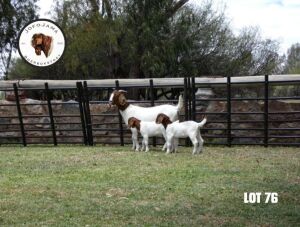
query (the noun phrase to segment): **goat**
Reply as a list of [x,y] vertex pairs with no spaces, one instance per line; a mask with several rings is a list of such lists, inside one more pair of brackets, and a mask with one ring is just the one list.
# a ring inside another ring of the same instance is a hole
[[[141,151],[142,149],[142,152],[145,147],[145,152],[148,152],[149,150],[148,142],[149,138],[149,137],[158,136],[163,136],[166,142],[166,134],[164,126],[162,124],[158,124],[154,122],[150,122],[142,121],[134,117],[130,117],[128,120],[128,126],[131,128],[135,128],[139,131],[143,138]],[[163,150],[165,149],[166,145],[166,143],[163,148]]]
[[43,51],[46,57],[46,58],[50,55],[53,48],[53,38],[50,36],[45,35],[41,33],[37,33],[39,34],[35,34],[32,36],[32,40],[31,42],[32,46],[35,50],[36,55],[41,55],[42,50]]
[[[123,90],[115,90],[111,95],[109,101],[109,105],[115,105],[117,106],[122,117],[126,125],[128,124],[128,120],[130,117],[134,117],[142,121],[150,122],[155,121],[158,114],[163,113],[171,119],[174,120],[178,120],[178,113],[183,106],[183,100],[181,95],[179,99],[177,106],[168,104],[151,107],[142,107],[128,103],[125,95],[127,92]],[[136,128],[131,128],[132,136],[133,148],[137,151],[139,150],[138,133]]]
[[185,138],[189,137],[192,142],[194,147],[193,150],[193,154],[198,154],[202,151],[204,139],[201,136],[200,131],[199,129],[204,126],[207,120],[206,116],[200,123],[198,123],[194,121],[187,121],[181,122],[177,121],[172,123],[172,122],[169,117],[164,114],[159,114],[156,119],[156,123],[162,123],[166,130],[167,142],[167,153],[170,153],[173,149],[177,150],[177,144],[175,143],[175,139],[181,138]]

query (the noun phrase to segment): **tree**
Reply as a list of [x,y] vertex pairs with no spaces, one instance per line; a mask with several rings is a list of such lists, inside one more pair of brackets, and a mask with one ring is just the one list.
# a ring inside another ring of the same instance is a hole
[[300,74],[300,43],[295,43],[297,44],[294,44],[288,49],[285,70],[286,73],[295,74]]
[[12,55],[13,52],[17,46],[17,39],[18,33],[25,24],[37,17],[37,7],[35,4],[36,0],[0,0],[0,52],[1,56],[0,63],[0,77],[4,75],[4,79],[7,79],[8,71],[10,67]]
[[[129,1],[123,0],[71,0],[69,1],[57,1],[53,17],[65,32],[68,46],[62,59],[59,63],[47,68],[38,68],[27,70],[32,78],[45,78],[78,79],[133,78],[193,76],[228,75],[237,76],[273,73],[277,71],[283,59],[278,54],[278,43],[273,40],[265,40],[261,38],[258,28],[246,28],[238,35],[234,35],[223,11],[215,12],[211,1],[204,1],[200,7],[194,8],[188,4],[188,0],[133,0]],[[15,69],[24,71],[24,67],[17,67],[22,62],[18,61],[13,65]],[[14,70],[14,77],[19,73]]]
[[153,73],[154,69],[160,66],[153,62],[152,59],[154,53],[158,54],[159,50],[168,51],[163,49],[168,42],[169,37],[172,25],[172,21],[188,1],[189,0],[156,0],[152,1],[132,0],[125,6],[126,18],[125,25],[127,29],[126,31],[128,35],[125,40],[125,45],[128,49],[127,53],[130,53],[129,57],[130,61],[129,66],[129,78],[142,78],[146,76],[148,77]]

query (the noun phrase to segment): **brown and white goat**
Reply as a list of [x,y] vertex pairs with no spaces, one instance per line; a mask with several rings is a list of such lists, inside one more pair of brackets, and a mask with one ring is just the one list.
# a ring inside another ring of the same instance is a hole
[[[139,131],[143,138],[142,145],[142,151],[143,151],[145,147],[145,151],[147,152],[149,151],[148,140],[149,142],[149,137],[160,136],[164,137],[164,138],[166,142],[166,134],[164,126],[162,124],[158,124],[155,122],[150,122],[142,121],[134,117],[130,117],[128,120],[128,126],[131,128],[135,128]],[[166,143],[163,149],[163,151],[166,147]]]
[[204,140],[202,138],[200,132],[200,128],[204,126],[207,120],[206,117],[199,123],[194,121],[190,121],[178,122],[180,121],[171,122],[169,117],[167,115],[163,114],[159,114],[157,118],[156,123],[162,123],[166,130],[167,144],[167,153],[170,153],[173,149],[177,150],[177,145],[175,141],[180,138],[185,138],[189,137],[192,142],[194,147],[193,150],[193,154],[198,154],[202,151],[203,145]]
[[[151,107],[143,107],[135,105],[128,103],[125,95],[127,91],[121,90],[115,90],[111,95],[109,101],[110,105],[115,105],[117,106],[124,121],[127,126],[128,124],[128,118],[134,117],[142,121],[149,122],[155,122],[156,119],[159,113],[163,113],[167,116],[173,121],[178,120],[178,113],[183,106],[183,100],[181,95],[179,99],[177,106],[167,104]],[[139,149],[138,137],[138,133],[136,128],[131,128],[133,145],[133,149],[138,151]]]

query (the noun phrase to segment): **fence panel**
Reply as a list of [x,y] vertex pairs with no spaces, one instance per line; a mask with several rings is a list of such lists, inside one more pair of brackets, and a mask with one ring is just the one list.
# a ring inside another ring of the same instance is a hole
[[[212,83],[210,79],[206,79],[191,77],[186,77],[181,80],[174,79],[174,84],[169,78],[169,84],[163,84],[154,79],[143,79],[143,84],[129,82],[125,87],[123,80],[114,80],[114,86],[95,86],[86,81],[77,81],[76,88],[65,87],[53,88],[46,81],[43,88],[19,88],[16,82],[10,87],[1,88],[3,90],[13,92],[15,100],[10,102],[0,101],[0,144],[38,144],[62,144],[75,143],[89,145],[104,143],[125,145],[131,143],[131,134],[118,110],[111,112],[100,112],[98,106],[107,105],[109,95],[113,88],[122,89],[138,89],[145,92],[145,100],[129,101],[133,104],[152,106],[167,103],[178,103],[173,97],[178,97],[179,92],[183,93],[185,104],[179,119],[200,121],[205,114],[209,119],[202,133],[207,144],[232,145],[277,145],[300,146],[300,96],[275,96],[271,94],[274,86],[290,84],[291,82],[300,86],[300,79],[290,78],[286,80],[279,76],[280,80],[274,80],[274,76],[265,75],[263,80],[247,82],[247,80],[241,81],[229,76],[225,80],[221,78]],[[41,91],[45,101],[35,102],[25,102],[19,99],[21,91]],[[220,98],[216,95],[199,98],[196,94],[199,88],[217,86],[216,91],[223,88],[224,92]],[[56,90],[76,93],[76,100],[68,102],[56,100],[52,97]],[[261,95],[244,97],[236,96],[235,91],[249,85],[255,85],[254,89],[258,89],[258,95],[262,91]],[[94,91],[101,93],[104,100],[93,100]],[[152,142],[153,146],[164,143],[160,138],[153,138]],[[16,108],[16,115],[4,114]],[[170,100],[156,99],[167,95]],[[291,109],[292,104],[297,106],[299,102],[299,108]],[[190,145],[189,140],[185,140],[185,145]],[[281,109],[275,105],[282,105]],[[34,109],[39,109],[35,114]]]

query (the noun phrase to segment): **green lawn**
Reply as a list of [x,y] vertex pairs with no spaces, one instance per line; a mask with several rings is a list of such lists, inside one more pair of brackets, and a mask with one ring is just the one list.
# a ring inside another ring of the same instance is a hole
[[[191,155],[191,148],[181,148],[178,154],[167,155],[157,149],[148,153],[132,152],[129,147],[108,147],[104,146],[90,147],[73,146],[45,147],[0,147],[0,226],[124,226],[216,226],[220,225],[235,226],[253,225],[274,226],[295,226],[300,224],[300,148],[291,148],[273,147],[266,149],[262,147],[206,147],[203,154],[195,156]],[[264,204],[264,200],[259,204],[243,204],[243,192],[278,192],[279,200],[277,204]]]

